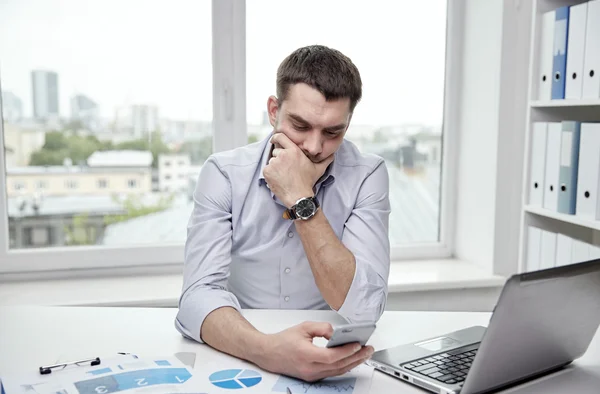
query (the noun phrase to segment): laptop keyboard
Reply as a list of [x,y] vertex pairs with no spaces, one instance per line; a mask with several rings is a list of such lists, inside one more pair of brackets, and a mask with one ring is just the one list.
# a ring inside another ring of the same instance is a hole
[[477,349],[461,351],[453,351],[452,354],[445,353],[411,362],[401,366],[411,371],[416,372],[447,384],[454,384],[461,383],[465,380],[474,358],[477,352]]

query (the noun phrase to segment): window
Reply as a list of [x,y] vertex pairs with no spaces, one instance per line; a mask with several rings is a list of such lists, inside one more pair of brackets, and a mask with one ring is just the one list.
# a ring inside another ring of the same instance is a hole
[[[17,248],[40,246],[37,229],[45,229],[44,220],[57,222],[61,228],[69,228],[76,222],[71,239],[65,231],[59,231],[45,246],[132,246],[140,244],[181,243],[185,242],[185,231],[163,238],[153,230],[160,229],[163,220],[179,224],[184,230],[193,202],[176,205],[177,198],[169,200],[153,189],[152,170],[158,171],[158,157],[162,154],[186,155],[193,165],[200,166],[212,151],[213,86],[212,69],[212,1],[178,0],[107,2],[95,0],[33,1],[6,0],[0,3],[0,86],[4,97],[2,110],[6,115],[0,133],[12,150],[11,174],[28,174],[34,167],[46,173],[50,182],[37,183],[37,189],[45,189],[38,216],[26,218],[36,223],[28,231],[28,242],[19,242]],[[15,216],[16,197],[21,198],[27,206],[31,205],[35,190],[25,188],[25,184],[21,181],[7,184],[20,195],[11,196],[2,211],[8,208],[7,219]],[[92,221],[101,223],[92,230],[104,236],[83,237],[81,231]],[[134,238],[114,236],[122,231],[147,235]],[[148,224],[140,211],[147,215],[161,213],[161,217]],[[102,154],[95,158],[96,168],[87,161],[94,154]],[[166,160],[165,167],[172,166],[174,160]],[[14,233],[13,222],[9,221],[10,232]],[[110,29],[106,29],[106,20],[110,20]],[[0,182],[7,182],[3,173]]]
[[[272,130],[265,115],[267,97],[275,92],[275,72],[282,59],[299,46],[320,42],[341,50],[354,60],[363,76],[364,92],[347,137],[364,151],[383,155],[389,166],[392,198],[391,235],[392,244],[403,247],[425,244],[422,255],[432,255],[432,247],[441,244],[444,192],[441,170],[447,153],[440,140],[448,138],[448,126],[443,124],[446,3],[439,0],[370,3],[345,1],[291,3],[266,0],[259,2],[239,0],[175,0],[108,2],[93,0],[32,1],[6,0],[0,4],[0,91],[11,100],[3,100],[4,123],[0,125],[0,157],[6,160],[0,168],[0,187],[9,197],[0,203],[0,219],[9,230],[9,241],[0,236],[0,271],[40,271],[59,269],[180,264],[195,184],[204,161],[214,151],[230,149],[261,139]],[[48,181],[42,194],[21,187],[13,197],[15,174],[28,174],[43,170]],[[15,142],[33,124],[40,129]],[[47,229],[51,225],[46,237],[32,229]],[[157,158],[170,154],[167,165]],[[3,171],[8,162],[12,179]],[[26,208],[36,205],[35,216]],[[41,248],[27,253],[19,249]],[[168,173],[173,180],[163,185]],[[172,172],[179,165],[186,171]],[[96,154],[93,166],[87,160]],[[105,21],[112,21],[107,31]]]
[[36,189],[40,190],[47,189],[48,187],[48,182],[44,180],[40,180],[36,182]]
[[40,226],[38,227],[27,227],[23,229],[23,234],[24,242],[25,246],[30,247],[43,247],[51,245],[51,228],[44,226]]
[[13,184],[13,189],[16,191],[18,191],[26,189],[26,186],[24,182],[20,181],[15,181]]
[[[324,1],[314,0],[304,1],[300,8],[296,2],[266,1],[247,1],[247,101],[248,133],[250,142],[261,139],[272,131],[266,113],[266,100],[269,95],[275,94],[275,75],[281,60],[295,49],[304,45],[323,44],[339,50],[352,59],[360,71],[363,84],[363,96],[354,113],[346,138],[356,144],[363,153],[373,153],[385,158],[389,174],[392,212],[390,218],[390,241],[393,246],[410,246],[440,243],[440,193],[442,162],[441,158],[445,83],[446,23],[447,13],[445,0],[398,2],[389,1],[355,2],[343,0]],[[265,42],[269,42],[269,51],[264,50]]]
[[71,179],[67,179],[66,181],[65,179],[65,187],[68,189],[77,189],[78,187],[78,181],[76,180]]

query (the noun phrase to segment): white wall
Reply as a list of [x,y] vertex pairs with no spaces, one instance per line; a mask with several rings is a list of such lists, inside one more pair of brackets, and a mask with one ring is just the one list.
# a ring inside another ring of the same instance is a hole
[[459,131],[460,136],[458,158],[456,229],[456,257],[463,260],[476,263],[487,267],[492,265],[494,224],[495,182],[498,127],[499,80],[501,59],[502,17],[502,0],[467,0],[465,10],[463,54],[463,67],[461,89]]
[[525,124],[526,120],[532,2],[515,0],[468,0],[466,4],[463,73],[461,88],[460,144],[458,164],[458,188],[456,222],[456,257],[479,265],[493,273],[507,276],[517,271],[519,243],[519,226],[521,203]]

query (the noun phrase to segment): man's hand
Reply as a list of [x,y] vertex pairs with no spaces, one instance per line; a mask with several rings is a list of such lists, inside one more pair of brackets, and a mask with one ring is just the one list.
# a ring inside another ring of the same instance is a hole
[[329,339],[334,331],[330,323],[306,322],[290,328],[276,334],[267,335],[264,339],[264,347],[260,357],[253,361],[260,367],[269,371],[294,377],[310,382],[319,380],[328,377],[341,375],[361,364],[373,354],[374,349],[370,346],[361,347],[360,343],[353,343],[333,348],[320,347],[313,344],[313,337],[324,337]]
[[298,199],[314,195],[313,186],[324,173],[328,166],[333,160],[335,156],[332,155],[320,163],[313,163],[302,151],[302,150],[283,133],[275,133],[271,139],[271,141],[275,147],[272,153],[272,157],[263,171],[264,177],[272,192],[289,208],[295,204]]

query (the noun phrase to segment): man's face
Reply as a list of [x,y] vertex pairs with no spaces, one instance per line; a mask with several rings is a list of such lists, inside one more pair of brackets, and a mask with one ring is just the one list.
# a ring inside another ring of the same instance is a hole
[[286,99],[278,106],[276,97],[270,96],[268,103],[270,122],[276,132],[282,132],[301,149],[309,159],[315,163],[321,162],[336,152],[342,142],[351,118],[349,98],[332,101],[326,101],[324,96],[317,90],[303,83],[291,85]]

